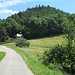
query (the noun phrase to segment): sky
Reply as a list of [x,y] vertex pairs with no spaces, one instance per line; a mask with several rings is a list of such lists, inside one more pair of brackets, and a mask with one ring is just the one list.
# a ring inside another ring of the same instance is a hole
[[75,0],[0,0],[0,19],[6,19],[7,17],[12,15],[21,11],[26,11],[27,8],[30,7],[28,8],[36,7],[36,5],[39,6],[39,5],[43,5],[47,6],[48,5],[52,7],[56,7],[54,8],[62,10],[65,12],[72,13],[70,14],[75,13]]

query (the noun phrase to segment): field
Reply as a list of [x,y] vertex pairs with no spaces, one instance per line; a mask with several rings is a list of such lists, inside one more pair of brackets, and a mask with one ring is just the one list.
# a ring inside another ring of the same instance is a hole
[[38,39],[28,40],[30,43],[30,47],[28,48],[24,48],[16,47],[14,43],[3,44],[13,49],[19,53],[23,58],[27,64],[29,68],[33,71],[34,75],[63,75],[60,71],[54,70],[50,70],[45,66],[42,64],[40,59],[39,59],[42,55],[45,50],[49,50],[50,49],[57,44],[60,44],[65,45],[66,44],[66,40],[64,36],[65,35],[61,35],[59,36],[51,37]]
[[3,59],[6,53],[4,52],[0,52],[0,61]]

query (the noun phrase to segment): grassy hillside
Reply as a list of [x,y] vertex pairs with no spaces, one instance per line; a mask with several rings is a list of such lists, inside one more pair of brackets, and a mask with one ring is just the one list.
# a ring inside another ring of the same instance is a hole
[[27,64],[29,68],[33,71],[34,75],[64,75],[59,71],[57,71],[55,70],[56,71],[50,70],[45,66],[41,63],[40,59],[37,59],[42,56],[42,55],[45,50],[49,50],[50,47],[51,49],[54,45],[59,44],[63,44],[63,46],[66,42],[66,40],[62,34],[62,36],[50,37],[46,38],[38,39],[29,40],[30,44],[30,47],[28,48],[20,48],[15,46],[14,43],[4,44],[7,46],[13,49],[19,53],[23,58]]
[[63,44],[67,42],[65,42],[66,40],[64,35],[60,35],[62,36],[49,37],[40,39],[29,40],[30,42],[30,47],[45,48],[49,48],[55,46],[57,44]]

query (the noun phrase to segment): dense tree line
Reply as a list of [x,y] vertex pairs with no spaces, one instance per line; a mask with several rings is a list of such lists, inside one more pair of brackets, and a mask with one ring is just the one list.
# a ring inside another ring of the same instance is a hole
[[28,39],[43,37],[49,36],[62,34],[63,32],[63,25],[64,21],[67,21],[67,19],[70,23],[72,20],[75,25],[75,14],[72,14],[66,13],[60,10],[49,6],[50,5],[46,6],[42,5],[43,6],[38,5],[40,6],[36,6],[35,8],[30,8],[32,9],[28,8],[26,11],[20,12],[17,14],[11,16],[4,20],[0,20],[0,25],[5,27],[9,37],[14,38],[15,38],[15,35],[20,32],[22,32],[23,36]]

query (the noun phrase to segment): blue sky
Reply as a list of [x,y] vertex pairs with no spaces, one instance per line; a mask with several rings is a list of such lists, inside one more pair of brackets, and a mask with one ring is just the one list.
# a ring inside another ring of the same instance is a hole
[[52,7],[54,7],[58,9],[62,10],[66,12],[73,13],[75,13],[75,0],[0,0],[0,19],[4,19],[7,18],[7,17],[19,12],[20,11],[24,11],[29,7],[30,8],[35,7],[35,6],[40,4],[41,5],[47,5],[45,6],[50,5]]

